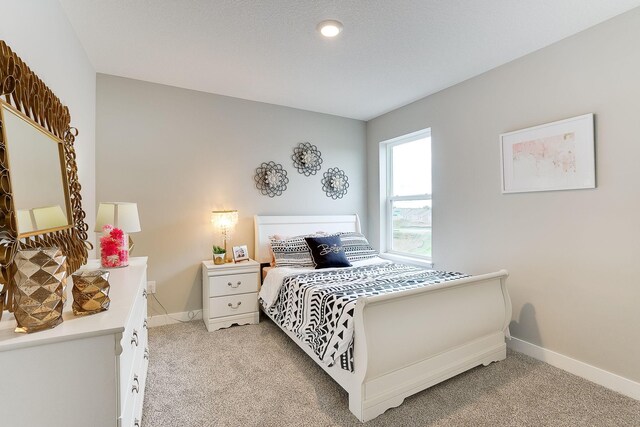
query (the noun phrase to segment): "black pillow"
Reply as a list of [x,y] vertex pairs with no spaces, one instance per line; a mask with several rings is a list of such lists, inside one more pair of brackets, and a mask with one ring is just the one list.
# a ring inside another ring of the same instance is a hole
[[341,241],[340,236],[336,235],[335,236],[319,237],[304,237],[311,251],[311,254],[315,264],[315,268],[318,269],[338,267],[350,267],[351,264],[346,257]]

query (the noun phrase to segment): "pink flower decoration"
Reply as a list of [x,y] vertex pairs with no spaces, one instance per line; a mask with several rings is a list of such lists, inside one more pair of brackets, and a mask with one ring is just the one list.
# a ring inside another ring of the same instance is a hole
[[125,233],[121,229],[113,227],[112,225],[105,225],[103,228],[103,235],[100,239],[101,253],[101,264],[105,267],[118,267],[128,265],[129,256],[128,249],[128,244]]
[[113,228],[110,234],[113,239],[118,241],[122,241],[123,239],[124,234],[122,230],[117,228]]

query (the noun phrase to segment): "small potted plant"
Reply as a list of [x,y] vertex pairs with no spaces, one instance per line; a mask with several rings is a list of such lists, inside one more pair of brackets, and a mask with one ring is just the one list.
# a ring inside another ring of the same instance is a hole
[[213,253],[213,258],[214,264],[218,265],[226,263],[225,262],[225,256],[226,252],[225,249],[219,246],[214,245],[212,249]]

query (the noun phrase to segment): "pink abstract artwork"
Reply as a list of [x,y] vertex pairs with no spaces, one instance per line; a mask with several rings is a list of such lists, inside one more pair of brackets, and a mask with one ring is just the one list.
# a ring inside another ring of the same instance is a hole
[[513,160],[513,175],[514,179],[523,179],[526,177],[542,177],[556,181],[566,179],[570,179],[571,175],[575,175],[576,171],[576,148],[575,133],[572,132],[513,144],[512,158]]
[[502,193],[529,192],[595,188],[595,158],[594,115],[590,113],[584,115],[510,132],[500,135],[502,178]]

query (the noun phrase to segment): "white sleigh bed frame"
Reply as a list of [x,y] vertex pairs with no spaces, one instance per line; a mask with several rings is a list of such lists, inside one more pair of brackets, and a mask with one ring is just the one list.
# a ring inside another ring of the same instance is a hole
[[[506,269],[497,272],[465,278],[396,293],[357,298],[354,316],[354,372],[343,370],[338,363],[331,367],[325,366],[311,350],[289,331],[282,329],[293,340],[349,394],[349,409],[361,422],[371,420],[390,408],[398,406],[407,397],[474,367],[505,359],[506,355],[505,339],[511,317],[511,304],[505,282],[508,275]],[[261,263],[270,263],[269,236],[275,234],[290,236],[316,232],[361,231],[358,215],[333,215],[329,216],[255,216],[256,259]]]

